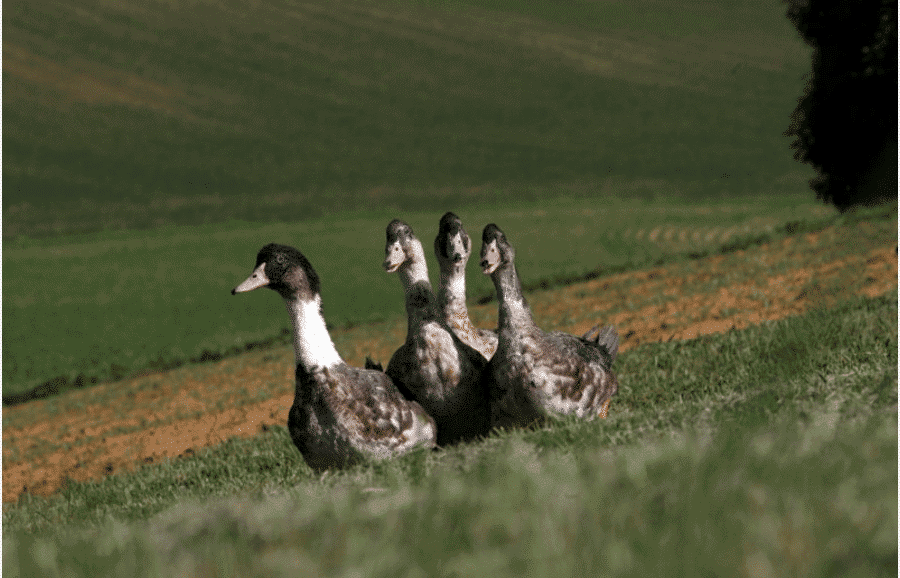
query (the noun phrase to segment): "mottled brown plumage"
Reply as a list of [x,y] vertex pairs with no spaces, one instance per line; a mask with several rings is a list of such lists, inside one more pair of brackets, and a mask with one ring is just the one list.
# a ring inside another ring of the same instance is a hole
[[292,247],[270,243],[259,252],[256,267],[250,277],[231,293],[248,291],[267,286],[281,294],[292,320],[296,360],[295,398],[288,415],[288,427],[291,438],[309,466],[317,470],[348,466],[364,458],[387,459],[419,447],[433,447],[436,439],[435,422],[418,403],[405,399],[390,378],[383,372],[349,366],[340,358],[328,333],[321,311],[318,275],[301,252]]
[[361,457],[387,459],[419,446],[432,447],[436,438],[436,425],[419,404],[405,399],[388,376],[379,371],[362,369],[343,364],[330,367],[319,367],[310,372],[298,364],[296,375],[296,397],[289,413],[288,427],[292,440],[311,467],[317,470],[352,465]]
[[408,319],[408,329],[406,341],[394,354],[388,363],[386,372],[404,395],[419,402],[429,415],[435,419],[439,445],[472,439],[487,433],[490,425],[487,386],[483,380],[486,361],[478,352],[462,342],[441,318],[428,277],[427,266],[421,243],[406,223],[396,220],[388,224],[385,267],[388,272],[398,272],[405,291],[405,301]]
[[487,369],[491,377],[492,424],[497,427],[517,427],[541,421],[548,417],[572,415],[585,419],[606,417],[611,397],[618,392],[618,382],[611,368],[618,351],[618,338],[614,328],[593,329],[580,338],[561,332],[546,332],[537,327],[522,291],[514,260],[514,251],[503,233],[496,225],[490,224],[484,229],[481,256],[481,266],[485,273],[491,275],[499,298],[499,336],[498,347]]

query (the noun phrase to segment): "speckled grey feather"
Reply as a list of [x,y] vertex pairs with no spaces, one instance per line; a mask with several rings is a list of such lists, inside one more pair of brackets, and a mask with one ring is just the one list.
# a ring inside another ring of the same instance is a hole
[[572,415],[585,419],[606,416],[610,399],[618,390],[618,382],[611,368],[618,350],[618,340],[614,327],[599,329],[594,339],[592,330],[580,338],[561,332],[548,333],[537,327],[522,291],[514,260],[514,251],[499,228],[492,224],[484,229],[481,263],[483,270],[492,277],[499,299],[499,337],[498,348],[487,369],[491,376],[492,424],[496,427],[517,427],[541,421],[548,417]]
[[382,372],[352,367],[345,363],[336,366],[309,371],[298,365],[296,373],[296,390],[295,399],[289,413],[288,427],[292,440],[312,468],[318,470],[351,465],[363,458],[387,459],[403,453],[417,446],[433,447],[436,434],[434,422],[417,402],[405,400],[390,378]]
[[438,305],[443,319],[461,341],[478,351],[486,360],[490,360],[496,350],[498,338],[496,332],[476,327],[471,322],[466,303],[466,293],[465,268],[471,254],[471,242],[458,216],[448,211],[439,221],[439,230],[434,243],[434,251],[440,267],[440,282],[438,294]]
[[400,221],[392,221],[386,232],[387,239],[385,268],[390,271],[397,271],[404,286],[408,325],[406,342],[394,353],[387,366],[386,372],[397,384],[403,394],[419,402],[437,424],[439,445],[469,440],[488,433],[490,422],[488,392],[484,371],[487,362],[477,351],[460,341],[439,315],[436,299],[427,276],[427,266],[421,244],[408,225]]

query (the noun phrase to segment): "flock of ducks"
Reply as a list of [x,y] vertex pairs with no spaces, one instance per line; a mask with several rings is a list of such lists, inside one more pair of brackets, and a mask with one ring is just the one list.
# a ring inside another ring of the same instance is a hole
[[429,280],[424,248],[407,223],[396,219],[387,224],[384,269],[397,274],[404,288],[408,325],[406,342],[393,354],[385,370],[368,360],[365,368],[351,367],[340,357],[330,337],[321,309],[320,279],[302,252],[288,245],[268,244],[259,251],[253,272],[231,294],[267,287],[281,294],[292,321],[296,363],[296,392],[287,423],[291,438],[309,466],[318,471],[351,465],[362,459],[388,459],[419,447],[435,447],[483,437],[494,428],[523,427],[553,417],[573,415],[583,419],[606,418],[611,397],[617,393],[618,382],[611,368],[618,352],[618,336],[613,326],[595,327],[580,338],[561,332],[545,332],[536,325],[522,290],[514,262],[515,252],[502,231],[492,223],[483,230],[480,265],[484,273],[491,276],[499,299],[499,319],[497,332],[473,327],[466,306],[465,268],[472,246],[460,219],[450,211],[441,218],[433,249],[440,265],[440,286],[436,296]]

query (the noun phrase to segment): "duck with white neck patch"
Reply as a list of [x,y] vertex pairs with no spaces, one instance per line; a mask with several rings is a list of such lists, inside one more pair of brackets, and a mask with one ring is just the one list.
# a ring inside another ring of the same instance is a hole
[[612,326],[590,331],[581,338],[561,332],[545,332],[537,327],[523,292],[514,261],[515,252],[502,231],[493,223],[484,228],[480,263],[484,273],[491,276],[499,299],[499,337],[497,350],[490,362],[487,371],[491,376],[492,424],[497,427],[526,426],[546,418],[573,415],[585,419],[607,416],[610,398],[618,392],[618,380],[610,368],[618,352],[618,335]]
[[436,421],[439,445],[472,439],[487,434],[490,423],[488,387],[484,380],[485,359],[477,351],[460,341],[441,317],[428,275],[427,266],[421,242],[416,238],[410,226],[402,221],[394,220],[386,228],[386,256],[383,267],[390,273],[397,272],[405,291],[405,301],[408,319],[407,341],[391,356],[386,372],[408,398],[418,401]]
[[438,303],[444,320],[450,327],[458,338],[464,343],[477,350],[488,362],[496,351],[498,338],[496,333],[489,330],[477,328],[471,322],[466,304],[466,291],[465,268],[471,254],[471,243],[459,217],[451,212],[447,212],[440,220],[438,233],[434,242],[434,251],[440,267],[440,282],[438,294]]
[[233,290],[232,295],[266,286],[281,295],[292,321],[296,364],[295,398],[288,417],[288,429],[293,441],[310,467],[317,471],[351,465],[362,458],[385,459],[400,455],[418,447],[434,447],[436,438],[435,422],[418,403],[405,399],[388,376],[379,371],[351,367],[342,360],[331,339],[322,314],[319,277],[309,262],[299,250],[286,245],[270,244],[260,249],[253,273]]

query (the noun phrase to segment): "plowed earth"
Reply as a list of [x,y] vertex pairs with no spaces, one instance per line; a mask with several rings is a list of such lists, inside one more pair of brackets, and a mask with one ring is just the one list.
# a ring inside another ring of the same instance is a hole
[[[90,480],[134,469],[143,465],[189,455],[234,436],[251,436],[275,424],[284,425],[293,396],[293,351],[288,347],[276,347],[218,361],[96,386],[3,410],[3,502],[15,502],[24,493],[51,495],[71,480]],[[533,293],[528,296],[539,326],[581,334],[596,323],[614,323],[619,330],[622,352],[647,342],[694,338],[797,315],[812,308],[829,306],[854,295],[877,296],[897,289],[897,250],[896,221],[878,221],[825,229],[730,253],[602,277],[590,281]],[[405,319],[331,332],[340,353],[352,364],[361,365],[366,355],[385,362],[405,338]],[[496,303],[469,308],[476,326],[496,326]],[[281,308],[271,314],[284,315]]]

